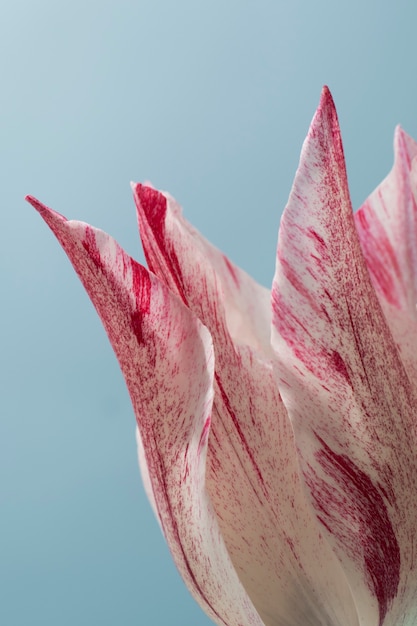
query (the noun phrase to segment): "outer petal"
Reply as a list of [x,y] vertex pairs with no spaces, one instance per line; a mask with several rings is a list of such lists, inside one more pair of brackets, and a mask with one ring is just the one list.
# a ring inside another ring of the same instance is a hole
[[416,553],[417,467],[415,440],[417,403],[407,373],[400,358],[371,283],[353,221],[338,122],[330,92],[324,88],[321,102],[304,145],[299,168],[281,226],[278,245],[277,266],[273,289],[273,340],[277,353],[280,391],[293,424],[306,486],[323,532],[329,540],[348,575],[362,626],[414,623],[416,616],[415,591],[417,587]]
[[417,225],[416,182],[412,179],[417,165],[417,145],[399,126],[395,133],[394,145],[395,155],[394,167],[388,176],[371,195],[354,216],[356,226],[373,285],[379,298],[383,310],[406,367],[411,372],[410,379],[417,386]]
[[68,255],[98,311],[119,361],[132,399],[146,458],[147,487],[152,489],[153,501],[166,538],[181,574],[195,598],[217,624],[227,626],[262,626],[262,622],[247,596],[236,574],[224,544],[214,512],[205,489],[205,466],[211,415],[214,360],[210,335],[195,316],[154,276],[128,256],[108,235],[83,223],[69,221],[33,199],[29,198],[56,235]]
[[[244,304],[245,288],[238,290],[246,278],[198,235],[186,224],[172,200],[153,190],[139,185],[135,188],[142,237],[149,266],[175,290],[209,329],[213,337],[216,359],[214,407],[207,459],[207,486],[229,552],[243,584],[267,626],[332,625],[356,625],[356,614],[345,577],[329,546],[324,541],[302,489],[292,429],[277,389],[271,364],[265,360],[265,349],[259,359],[254,340],[241,345],[243,338],[260,336],[248,312],[249,306]],[[229,304],[234,297],[241,304],[247,332],[239,335],[239,344],[232,340],[226,319]]]

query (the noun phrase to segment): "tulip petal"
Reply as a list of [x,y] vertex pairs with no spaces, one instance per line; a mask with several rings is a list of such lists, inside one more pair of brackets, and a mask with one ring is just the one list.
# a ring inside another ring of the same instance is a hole
[[416,555],[417,469],[415,442],[416,397],[375,293],[361,249],[352,213],[337,115],[329,92],[326,87],[303,148],[300,164],[280,228],[273,293],[273,342],[277,356],[277,378],[281,394],[293,425],[305,484],[323,533],[331,544],[345,571],[353,593],[361,624],[365,626],[412,623],[416,620],[415,590],[417,585]]
[[180,573],[197,601],[217,624],[225,626],[263,626],[261,621],[238,578],[224,544],[215,514],[205,489],[205,468],[212,407],[214,358],[210,334],[190,310],[151,273],[128,256],[109,235],[80,222],[69,221],[32,198],[28,198],[54,232],[73,264],[101,318],[122,369],[135,411],[146,461],[145,482],[166,538]]
[[183,251],[165,248],[171,244],[165,237],[165,230],[171,227],[166,221],[172,222],[172,228],[179,224],[194,251],[204,258],[204,266],[210,267],[217,276],[222,277],[218,287],[222,289],[222,299],[228,330],[236,343],[249,345],[257,351],[263,353],[268,357],[272,356],[270,341],[271,312],[270,307],[270,291],[258,284],[240,268],[235,265],[221,252],[201,236],[182,216],[182,209],[168,193],[163,194],[149,186],[132,183],[135,201],[138,209],[138,218],[141,236],[148,265],[155,273],[163,277],[168,286],[186,301],[188,296],[184,292],[181,273],[181,255]]
[[[249,313],[251,302],[244,302],[253,287],[239,289],[246,279],[241,271],[224,261],[223,255],[209,246],[185,221],[173,200],[152,189],[139,185],[134,188],[142,238],[149,267],[174,290],[208,328],[213,338],[215,353],[214,407],[208,449],[206,474],[207,488],[218,518],[221,531],[234,565],[252,601],[267,626],[309,624],[356,625],[357,618],[347,581],[332,551],[323,538],[302,488],[292,428],[278,392],[271,364],[265,357],[271,350],[264,347],[261,354],[256,350],[259,333]],[[243,312],[245,332],[234,338],[227,322],[227,309],[234,298]]]
[[386,178],[370,196],[354,216],[359,238],[374,288],[380,301],[382,308],[411,380],[417,388],[417,220],[416,185],[412,178],[417,170],[417,143],[399,127],[395,131],[394,144],[395,159],[393,168]]
[[417,157],[417,143],[399,127],[395,131],[394,144],[395,159],[393,168],[387,177],[370,196],[354,216],[359,237],[374,287],[381,299],[401,310],[407,311],[412,318],[416,319],[417,287],[417,206],[413,193],[411,176],[413,159]]

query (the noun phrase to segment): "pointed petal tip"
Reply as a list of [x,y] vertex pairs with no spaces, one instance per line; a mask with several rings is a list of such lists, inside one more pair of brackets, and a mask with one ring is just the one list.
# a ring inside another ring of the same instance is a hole
[[32,205],[45,221],[52,229],[52,223],[63,222],[68,221],[67,218],[58,212],[50,208],[45,205],[32,195],[26,195],[25,200]]
[[136,183],[133,187],[133,193],[138,215],[146,218],[146,220],[152,223],[156,220],[158,223],[164,220],[166,212],[166,198],[161,192],[146,184]]
[[133,194],[135,203],[138,210],[143,210],[143,206],[146,195],[146,187],[143,183],[135,182],[131,182],[131,187]]
[[399,124],[395,126],[393,144],[395,158],[398,155],[401,149],[401,146],[404,142],[406,135],[402,127]]
[[132,182],[131,185],[134,195],[140,200],[145,199],[148,195],[156,192],[157,193],[155,189],[151,186],[150,186],[145,183],[140,183]]
[[327,85],[323,85],[321,93],[321,101],[325,101],[324,100],[333,102],[333,98],[329,87]]
[[318,110],[324,110],[329,109],[327,110],[335,109],[334,99],[328,86],[324,85],[321,92]]
[[327,85],[324,85],[322,90],[318,107],[311,126],[312,129],[319,124],[322,125],[325,121],[330,123],[338,128],[338,121],[336,109],[334,101],[331,92]]
[[317,151],[321,154],[331,151],[339,164],[344,166],[344,155],[340,129],[337,112],[332,95],[328,87],[324,86],[321,93],[320,101],[313,118],[304,144],[303,151],[307,158],[313,158],[313,154]]
[[410,143],[414,144],[416,143],[414,139],[407,133],[401,125],[402,124],[397,124],[395,128],[394,135],[394,148],[402,143]]
[[396,144],[405,138],[409,137],[408,136],[407,134],[400,124],[397,124],[394,131],[394,146],[395,148]]
[[142,208],[142,203],[141,201],[143,193],[143,187],[142,183],[132,182],[131,183],[131,187],[133,194],[135,203],[138,210]]
[[[412,161],[417,157],[417,142],[403,129],[401,125],[397,125],[394,134],[394,168],[400,168],[400,169],[406,177],[408,172],[413,169]],[[412,184],[412,190],[414,185]]]
[[43,212],[46,208],[38,199],[33,196],[29,194],[27,195],[26,195],[24,199],[30,204],[39,212]]
[[134,194],[136,194],[140,195],[148,190],[157,191],[155,192],[161,193],[154,186],[150,181],[145,181],[141,183],[132,181],[129,183]]

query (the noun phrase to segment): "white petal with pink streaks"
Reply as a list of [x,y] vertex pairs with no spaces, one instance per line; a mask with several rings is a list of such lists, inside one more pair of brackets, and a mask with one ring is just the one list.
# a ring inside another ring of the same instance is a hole
[[395,625],[415,622],[417,613],[414,595],[417,585],[416,540],[417,491],[416,486],[417,466],[416,451],[413,441],[416,429],[416,397],[371,282],[353,220],[338,121],[330,93],[325,89],[305,143],[293,188],[281,223],[277,255],[277,266],[273,289],[273,342],[277,356],[277,378],[282,397],[293,424],[305,485],[324,534],[332,545],[348,577],[362,626]]
[[417,143],[399,127],[395,131],[394,143],[395,161],[391,172],[369,197],[354,216],[358,234],[373,284],[382,302],[386,302],[400,310],[407,311],[412,318],[417,320],[416,304],[417,299],[417,205],[413,194],[411,177],[412,161],[417,155]]
[[210,334],[194,315],[151,273],[128,256],[110,236],[86,224],[67,220],[30,197],[29,199],[53,231],[68,255],[99,313],[122,369],[133,404],[146,458],[146,478],[152,486],[153,502],[170,549],[182,576],[194,597],[219,626],[264,626],[239,580],[226,549],[214,511],[205,488],[205,469],[212,405],[214,360]]
[[[256,349],[257,341],[245,342],[243,338],[259,336],[251,316],[247,314],[245,326],[249,331],[240,335],[238,342],[232,337],[226,319],[229,302],[233,297],[240,301],[239,308],[245,313],[250,307],[251,289],[238,291],[242,275],[234,267],[232,273],[226,264],[207,251],[209,246],[183,220],[177,206],[157,192],[138,187],[137,200],[141,233],[149,266],[176,292],[211,331],[215,350],[215,397],[207,460],[207,486],[227,547],[240,578],[267,626],[332,625],[357,625],[356,613],[345,577],[331,550],[324,540],[302,489],[292,429],[278,392],[271,364]],[[239,276],[239,280],[230,282],[230,275]]]
[[417,143],[399,127],[395,131],[394,145],[395,159],[393,168],[386,178],[369,197],[354,216],[361,245],[372,281],[395,341],[399,349],[411,383],[417,388],[417,205],[413,180],[413,165],[417,158]]
[[239,344],[249,345],[258,352],[264,353],[266,357],[271,357],[270,332],[271,317],[270,300],[270,291],[258,284],[245,272],[233,263],[219,250],[205,239],[201,235],[192,225],[183,218],[181,208],[170,194],[160,192],[149,186],[131,183],[138,210],[138,220],[145,253],[149,265],[158,275],[163,276],[166,283],[183,297],[179,264],[183,261],[178,257],[174,262],[169,260],[170,253],[176,254],[168,248],[171,242],[164,240],[164,230],[172,222],[173,229],[179,223],[189,243],[192,255],[194,250],[204,265],[218,277],[218,287],[221,291],[221,301],[229,331],[235,342]]

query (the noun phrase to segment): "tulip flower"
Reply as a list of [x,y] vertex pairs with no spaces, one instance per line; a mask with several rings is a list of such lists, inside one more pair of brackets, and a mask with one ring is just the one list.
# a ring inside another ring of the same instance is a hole
[[146,491],[178,569],[193,596],[216,624],[226,626],[395,626],[417,624],[417,206],[417,144],[400,129],[396,131],[394,169],[354,216],[352,211],[338,121],[330,93],[325,87],[302,151],[300,163],[279,231],[276,270],[271,293],[253,281],[187,223],[173,197],[145,185],[132,185],[148,269],[137,263],[107,234],[84,223],[68,220],[33,198],[28,198],[56,235],[84,285],[101,318],[122,369],[136,415],[139,459]]

